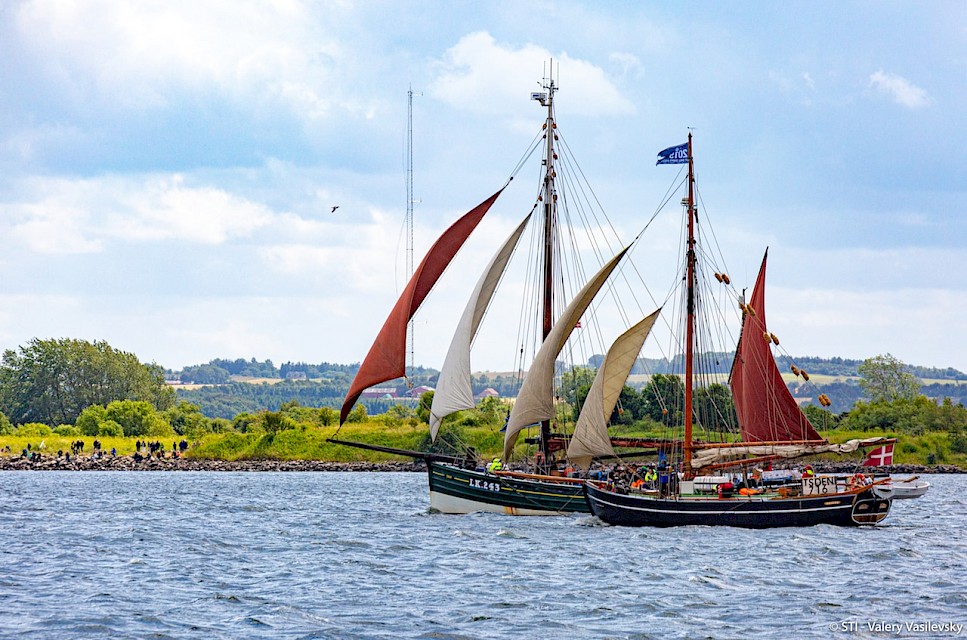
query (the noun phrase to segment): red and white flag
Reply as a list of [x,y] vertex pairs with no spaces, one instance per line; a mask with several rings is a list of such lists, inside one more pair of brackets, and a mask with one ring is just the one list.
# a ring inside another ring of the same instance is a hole
[[880,447],[870,452],[867,459],[862,464],[862,466],[878,466],[893,465],[893,456],[894,444],[889,444]]

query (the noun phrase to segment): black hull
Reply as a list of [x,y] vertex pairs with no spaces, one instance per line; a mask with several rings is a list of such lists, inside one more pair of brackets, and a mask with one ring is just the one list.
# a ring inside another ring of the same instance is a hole
[[504,513],[514,515],[555,515],[576,512],[588,513],[589,509],[583,493],[583,484],[520,478],[492,474],[427,459],[427,468],[432,509],[445,513],[469,513],[481,511]]
[[647,496],[618,494],[589,482],[585,484],[585,497],[592,513],[606,523],[621,526],[648,526],[663,527],[693,525],[742,527],[747,528],[801,527],[823,524],[843,526],[873,525],[882,520],[889,512],[891,500],[878,497],[871,489],[858,494],[839,494],[817,497],[765,498],[656,498]]

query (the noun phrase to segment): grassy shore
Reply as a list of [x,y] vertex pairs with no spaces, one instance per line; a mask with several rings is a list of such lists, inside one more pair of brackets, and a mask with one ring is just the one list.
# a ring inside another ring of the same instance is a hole
[[[402,457],[329,443],[325,439],[337,436],[335,427],[300,427],[273,433],[230,433],[210,434],[192,443],[185,455],[188,459],[236,461],[253,460],[319,461],[344,463],[357,462],[381,462],[409,460]],[[397,426],[388,426],[380,421],[346,425],[337,433],[339,439],[403,449],[426,451],[430,445],[426,425],[404,423]],[[967,455],[951,451],[949,435],[945,432],[928,432],[920,435],[900,436],[895,452],[895,464],[931,465],[944,464],[967,468]],[[32,451],[40,450],[46,455],[69,451],[72,441],[84,440],[86,455],[93,450],[94,437],[65,437],[53,435],[44,437],[0,436],[0,448],[5,456],[18,456],[29,443]],[[490,427],[463,427],[457,432],[444,431],[437,443],[457,442],[474,447],[482,459],[501,454],[503,434]],[[108,452],[114,448],[119,456],[133,455],[137,440],[155,440],[151,438],[119,437],[98,437],[103,451]],[[843,442],[850,439],[897,435],[888,433],[832,431],[825,435],[833,442]],[[173,444],[182,439],[178,437],[159,439],[168,452]],[[622,432],[621,436],[655,437],[656,434]],[[829,455],[830,459],[860,459],[863,454],[857,453],[847,457]]]

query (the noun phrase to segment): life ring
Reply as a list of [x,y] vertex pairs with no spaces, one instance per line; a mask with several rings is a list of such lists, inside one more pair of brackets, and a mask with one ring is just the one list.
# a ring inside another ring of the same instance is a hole
[[848,481],[848,487],[854,488],[865,487],[867,483],[865,475],[861,473],[857,473],[850,477]]

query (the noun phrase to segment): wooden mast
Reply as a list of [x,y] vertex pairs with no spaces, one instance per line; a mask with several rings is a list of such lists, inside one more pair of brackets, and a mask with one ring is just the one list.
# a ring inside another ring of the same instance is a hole
[[692,148],[692,135],[689,131],[687,147],[688,159],[688,194],[687,201],[688,229],[686,253],[687,270],[686,303],[687,314],[686,319],[685,387],[683,463],[683,471],[686,479],[690,479],[693,475],[691,463],[692,457],[693,387],[694,328],[695,304],[695,245],[694,222],[695,217],[694,190],[694,168]]
[[[554,243],[554,235],[556,219],[556,201],[554,159],[555,124],[554,120],[553,101],[556,88],[553,79],[553,60],[551,60],[549,76],[544,87],[547,91],[540,103],[547,108],[547,115],[544,127],[546,142],[544,187],[543,260],[542,340],[547,338],[553,326]],[[550,440],[551,432],[549,420],[543,420],[541,425],[540,449],[545,464],[550,462]]]

